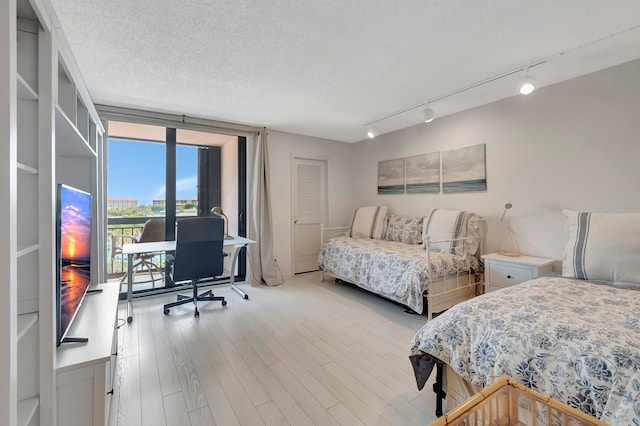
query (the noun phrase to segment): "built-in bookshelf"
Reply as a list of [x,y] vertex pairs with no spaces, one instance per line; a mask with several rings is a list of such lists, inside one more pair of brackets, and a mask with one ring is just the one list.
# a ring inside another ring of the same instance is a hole
[[[17,204],[16,208],[17,232],[17,329],[16,333],[17,347],[17,425],[37,424],[39,420],[40,396],[40,322],[39,314],[40,272],[39,204],[39,125],[39,84],[38,73],[39,39],[40,25],[30,12],[24,16],[18,16],[17,24],[16,43],[17,71],[16,75],[17,95],[17,161],[16,165],[17,187]],[[20,8],[21,13],[25,10],[24,6]]]
[[[91,193],[96,201],[93,213],[98,213],[103,185],[98,178],[98,153],[102,148],[104,131],[60,28],[49,0],[8,0],[0,4],[0,54],[4,59],[0,64],[0,192],[0,204],[4,206],[0,214],[0,267],[6,273],[0,307],[0,382],[0,425],[21,425],[56,424],[57,387],[56,382],[55,311],[56,235],[55,204],[57,183],[65,183]],[[93,283],[103,282],[104,276],[97,253],[104,242],[104,234],[93,221],[92,261],[99,266],[92,271]]]

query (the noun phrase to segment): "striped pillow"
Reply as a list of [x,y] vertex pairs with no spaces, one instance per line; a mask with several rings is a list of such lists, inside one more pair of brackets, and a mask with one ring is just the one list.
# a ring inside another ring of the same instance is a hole
[[386,218],[388,210],[388,206],[372,206],[370,207],[360,207],[355,210],[352,222],[348,233],[349,237],[356,238],[381,239],[385,233],[386,223]]
[[[423,242],[427,245],[427,236],[432,240],[431,249],[434,251],[462,255],[466,254],[465,245],[463,241],[447,241],[449,240],[466,237],[468,221],[474,215],[467,211],[456,211],[436,209],[432,209],[424,220],[423,227]],[[447,240],[446,242],[432,243],[435,241],[442,241]]]
[[566,231],[568,239],[563,254],[563,276],[579,279],[607,282],[626,287],[640,288],[640,214],[612,214],[581,212],[563,210],[566,220]]

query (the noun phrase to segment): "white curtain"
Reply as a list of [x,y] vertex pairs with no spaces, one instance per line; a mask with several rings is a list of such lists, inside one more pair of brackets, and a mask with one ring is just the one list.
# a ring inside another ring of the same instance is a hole
[[273,253],[273,234],[270,183],[269,163],[268,154],[267,131],[264,127],[256,138],[255,151],[250,189],[249,212],[249,238],[256,240],[257,244],[248,244],[248,250],[251,272],[251,283],[272,286],[282,284],[278,279],[276,266]]

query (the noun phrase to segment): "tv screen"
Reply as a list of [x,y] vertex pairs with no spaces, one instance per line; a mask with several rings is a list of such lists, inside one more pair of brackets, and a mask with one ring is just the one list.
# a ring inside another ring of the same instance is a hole
[[59,183],[57,194],[57,259],[58,263],[57,274],[57,345],[61,344],[81,304],[90,283],[91,267],[91,194]]

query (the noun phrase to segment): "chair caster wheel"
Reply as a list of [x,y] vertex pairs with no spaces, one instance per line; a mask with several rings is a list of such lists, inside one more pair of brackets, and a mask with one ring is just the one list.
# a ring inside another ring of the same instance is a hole
[[222,306],[226,306],[227,304],[226,300],[223,300],[222,302]]
[[170,311],[169,309],[164,309],[164,315],[168,315]]
[[196,311],[194,315],[195,318],[199,318],[200,314],[199,316],[199,311]]

